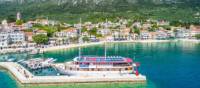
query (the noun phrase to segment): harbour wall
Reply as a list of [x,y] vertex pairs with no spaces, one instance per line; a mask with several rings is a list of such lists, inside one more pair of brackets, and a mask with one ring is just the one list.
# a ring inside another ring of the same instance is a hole
[[144,82],[146,81],[146,77],[142,75],[137,76],[133,74],[130,74],[122,76],[118,75],[112,76],[105,76],[107,77],[99,76],[35,76],[27,70],[22,66],[17,63],[13,62],[0,62],[0,67],[7,69],[15,78],[17,80],[22,84],[55,84],[72,83],[90,83],[107,82]]

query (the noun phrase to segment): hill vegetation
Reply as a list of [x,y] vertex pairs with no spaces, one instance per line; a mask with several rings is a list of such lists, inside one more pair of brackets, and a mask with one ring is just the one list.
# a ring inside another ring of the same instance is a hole
[[0,0],[0,20],[7,19],[10,21],[15,21],[15,14],[19,11],[21,12],[24,20],[30,20],[38,18],[46,18],[58,20],[65,22],[73,23],[78,21],[80,17],[85,21],[90,21],[94,22],[99,21],[103,21],[107,18],[110,20],[115,21],[117,17],[118,18],[124,18],[138,20],[143,20],[151,18],[154,19],[158,19],[156,20],[162,19],[171,21],[175,21],[187,23],[199,23],[200,16],[196,15],[200,10],[200,1],[196,0]]

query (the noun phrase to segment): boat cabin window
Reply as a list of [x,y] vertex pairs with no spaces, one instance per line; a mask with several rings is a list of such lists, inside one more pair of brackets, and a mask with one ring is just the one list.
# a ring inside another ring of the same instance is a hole
[[113,66],[129,66],[131,64],[127,63],[114,63]]
[[78,65],[78,62],[75,62],[76,65]]

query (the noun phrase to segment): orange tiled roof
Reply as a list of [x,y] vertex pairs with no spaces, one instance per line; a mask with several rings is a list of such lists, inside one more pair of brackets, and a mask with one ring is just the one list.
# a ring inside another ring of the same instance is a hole
[[71,27],[69,28],[68,28],[64,30],[61,31],[63,32],[74,32],[75,30],[76,29]]
[[36,32],[43,33],[47,31],[44,30],[39,30]]
[[191,30],[193,31],[200,32],[200,26],[191,26]]
[[24,35],[31,36],[33,35],[33,32],[23,32],[26,34]]

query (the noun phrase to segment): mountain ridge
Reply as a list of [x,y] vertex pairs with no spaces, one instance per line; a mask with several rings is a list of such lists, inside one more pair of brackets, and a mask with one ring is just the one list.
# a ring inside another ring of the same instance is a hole
[[[139,16],[146,18],[150,18],[152,17],[158,19],[175,19],[172,17],[170,18],[171,14],[178,15],[176,14],[181,15],[186,14],[190,20],[192,19],[188,16],[194,14],[194,13],[199,11],[199,3],[200,1],[196,0],[0,0],[0,14],[2,14],[2,16],[0,16],[0,20],[4,18],[11,19],[9,18],[15,19],[10,16],[15,16],[16,12],[20,12],[22,13],[24,18],[26,19],[35,18],[43,16],[46,16],[60,20],[64,20],[77,19],[80,17],[87,17],[84,19],[92,19],[100,16],[100,20],[101,19],[107,17],[115,18],[120,16],[130,18],[128,17],[135,16]],[[163,17],[154,17],[160,14],[164,16]],[[165,17],[164,18],[165,14],[169,14],[169,16]],[[101,18],[101,15],[105,16]],[[177,19],[175,20],[179,20],[181,19]],[[92,15],[90,16],[87,15]]]

